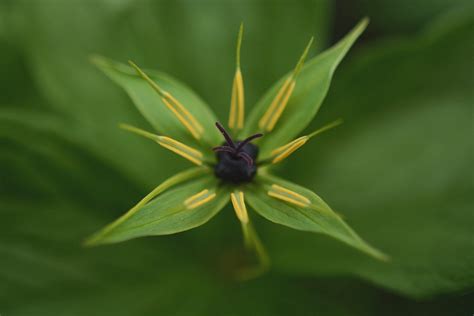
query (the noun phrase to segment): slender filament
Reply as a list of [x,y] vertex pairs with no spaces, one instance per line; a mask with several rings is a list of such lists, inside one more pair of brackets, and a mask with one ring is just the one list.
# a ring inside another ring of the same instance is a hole
[[236,69],[233,82],[231,100],[231,104],[228,124],[231,129],[235,130],[239,130],[243,128],[244,124],[245,109],[244,100],[244,87],[242,73],[240,67],[240,50],[242,41],[243,33],[243,24],[241,24],[239,31],[237,42],[236,53]]

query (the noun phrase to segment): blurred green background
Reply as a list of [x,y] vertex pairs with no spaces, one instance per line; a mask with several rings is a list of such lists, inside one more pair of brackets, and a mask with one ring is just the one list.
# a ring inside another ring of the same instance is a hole
[[[473,165],[474,9],[471,1],[444,0],[262,1],[30,0],[0,0],[0,312],[1,316],[42,315],[471,315],[474,311],[474,191]],[[83,239],[130,208],[137,200],[171,174],[189,165],[158,146],[117,129],[119,121],[150,129],[123,91],[90,64],[89,55],[99,54],[121,61],[132,59],[144,67],[160,69],[187,83],[209,103],[223,121],[227,120],[233,71],[235,37],[241,20],[245,23],[242,62],[248,106],[252,106],[271,84],[292,67],[311,34],[317,39],[313,55],[334,43],[364,16],[371,17],[371,25],[337,70],[327,99],[309,130],[342,116],[346,123],[311,142],[283,166],[278,173],[319,193],[367,241],[393,257],[391,263],[380,263],[330,238],[291,230],[260,219],[251,214],[273,260],[272,271],[261,278],[239,284],[229,277],[242,248],[240,227],[229,207],[203,227],[177,235],[138,239],[120,244],[87,249],[80,247]]]

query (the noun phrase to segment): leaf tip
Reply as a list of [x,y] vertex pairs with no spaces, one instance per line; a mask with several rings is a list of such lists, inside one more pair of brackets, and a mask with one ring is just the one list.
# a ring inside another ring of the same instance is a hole
[[293,76],[296,77],[297,75],[300,71],[306,59],[310,49],[314,40],[314,36],[313,35],[310,39],[303,52],[294,70]]
[[362,31],[365,30],[369,23],[370,22],[370,18],[369,17],[365,17],[358,23],[357,27],[361,29]]
[[382,261],[387,263],[391,261],[391,257],[390,256],[383,253],[379,251],[376,257],[378,259],[381,261]]
[[128,64],[132,67],[139,73],[141,73],[141,70],[136,63],[135,64],[132,60],[128,60]]
[[244,27],[243,20],[240,25],[237,39],[236,52],[236,65],[237,69],[240,69],[240,55],[241,47],[243,36]]
[[372,257],[380,261],[387,263],[391,261],[391,257],[388,255],[387,255],[379,250],[370,246],[370,252],[368,252]]
[[130,129],[132,126],[126,123],[120,123],[117,125],[119,129],[127,130],[131,130]]
[[93,64],[98,67],[104,66],[107,65],[106,58],[100,55],[96,54],[90,54],[88,58],[89,62]]
[[82,246],[85,248],[89,248],[97,246],[100,244],[98,237],[96,234],[94,234],[84,240],[82,243]]

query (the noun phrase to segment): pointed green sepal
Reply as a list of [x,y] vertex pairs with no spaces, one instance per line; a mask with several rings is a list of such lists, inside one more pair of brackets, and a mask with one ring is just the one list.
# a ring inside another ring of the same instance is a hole
[[302,187],[274,176],[260,174],[256,181],[246,193],[246,199],[251,207],[258,213],[270,221],[299,230],[320,233],[328,235],[372,256],[377,259],[386,261],[389,257],[371,246],[363,240],[345,223],[343,219],[328,206],[321,198],[311,191]]
[[193,168],[171,177],[156,188],[124,215],[95,234],[85,241],[85,246],[90,246],[108,243],[113,243],[143,236],[164,235],[176,233],[197,227],[205,223],[220,211],[228,201],[228,193],[224,192],[225,188],[218,188],[216,179],[203,168]]

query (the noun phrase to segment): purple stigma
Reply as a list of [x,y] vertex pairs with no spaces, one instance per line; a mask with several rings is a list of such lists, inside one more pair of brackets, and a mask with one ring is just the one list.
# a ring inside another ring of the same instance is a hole
[[251,156],[242,150],[244,146],[251,142],[253,140],[262,137],[263,135],[262,133],[258,133],[250,136],[245,139],[236,146],[236,144],[230,135],[226,130],[221,123],[217,122],[215,124],[224,137],[227,145],[217,146],[212,149],[216,152],[227,152],[231,154],[235,157],[239,157],[246,161],[249,166],[253,165],[254,162]]

